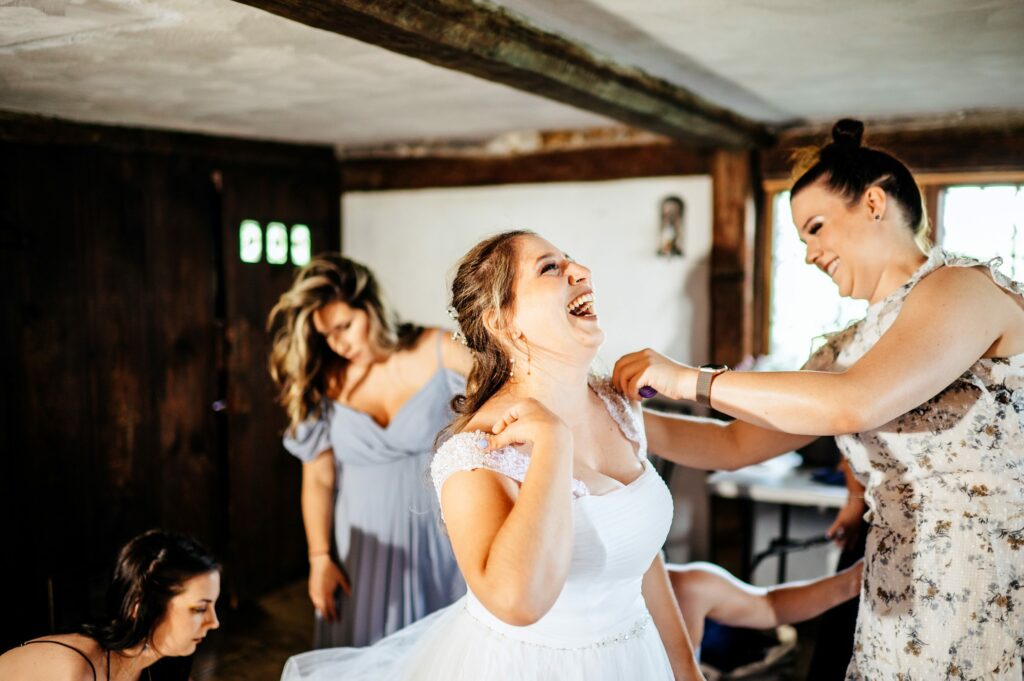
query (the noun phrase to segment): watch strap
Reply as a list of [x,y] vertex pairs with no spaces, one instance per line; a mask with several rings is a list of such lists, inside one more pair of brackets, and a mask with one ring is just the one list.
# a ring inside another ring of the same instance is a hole
[[696,388],[696,400],[698,404],[711,407],[711,387],[715,378],[722,373],[729,370],[728,366],[720,365],[705,365],[698,367],[698,372]]

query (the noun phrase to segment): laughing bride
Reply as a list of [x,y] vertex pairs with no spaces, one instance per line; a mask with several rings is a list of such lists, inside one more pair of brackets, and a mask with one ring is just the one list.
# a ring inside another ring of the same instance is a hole
[[455,399],[456,420],[440,438],[431,473],[440,500],[443,520],[469,591],[465,598],[369,648],[313,651],[289,659],[282,679],[452,681],[505,680],[509,681],[698,680],[702,678],[659,550],[669,530],[673,508],[669,492],[647,459],[642,423],[634,406],[589,369],[605,336],[594,312],[589,270],[531,232],[506,232],[479,242],[460,262],[452,287],[452,312],[475,359],[465,395]]

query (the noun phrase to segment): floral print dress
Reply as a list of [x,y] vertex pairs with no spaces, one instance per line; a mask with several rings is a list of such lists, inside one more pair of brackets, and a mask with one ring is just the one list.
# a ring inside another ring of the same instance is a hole
[[[872,431],[836,437],[837,443],[865,488],[870,525],[853,658],[847,673],[847,681],[1021,680],[1024,651],[1024,354],[1002,358],[980,359],[943,391],[909,412]],[[881,337],[897,317],[908,294],[923,277],[941,266],[987,268],[996,284],[1014,296],[1024,296],[1024,286],[998,273],[999,259],[986,263],[936,250],[906,284],[869,308],[865,318],[829,338],[803,368],[821,371],[842,371],[858,361]]]

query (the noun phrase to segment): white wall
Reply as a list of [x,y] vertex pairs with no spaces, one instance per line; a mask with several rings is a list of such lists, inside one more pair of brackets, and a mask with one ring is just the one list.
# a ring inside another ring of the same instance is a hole
[[[711,243],[711,182],[708,176],[681,176],[580,183],[563,183],[377,192],[353,192],[342,195],[343,247],[345,254],[370,266],[404,319],[451,328],[454,324],[447,316],[448,288],[457,260],[483,236],[518,227],[534,230],[592,270],[598,316],[607,337],[596,368],[609,371],[619,355],[648,346],[689,363],[708,362],[709,310],[708,280]],[[676,510],[668,547],[669,560],[682,561],[707,557],[707,503],[703,472],[678,468],[672,478]],[[660,202],[666,195],[678,195],[686,204],[683,257],[666,258],[657,256]]]
[[[370,266],[404,318],[427,324],[453,327],[447,315],[448,285],[456,260],[482,237],[505,229],[526,228],[536,231],[593,270],[597,310],[607,338],[600,357],[607,370],[622,353],[649,346],[694,365],[708,361],[709,309],[708,277],[711,242],[711,182],[708,176],[680,176],[582,183],[560,183],[401,191],[345,193],[342,202],[344,253]],[[707,498],[704,472],[677,467],[671,482],[677,509],[667,548],[669,560],[680,561],[708,558]],[[656,256],[660,200],[674,193],[686,202],[684,257],[668,259]],[[828,572],[828,549],[818,549],[792,556],[789,578],[817,576]],[[754,545],[760,550],[777,531],[777,508],[758,508]],[[796,511],[793,520],[792,536],[803,537],[823,532],[832,515],[807,518]],[[770,559],[757,571],[756,582],[772,583],[776,561]]]
[[[534,230],[593,270],[597,312],[607,338],[599,357],[608,371],[621,354],[648,346],[690,363],[700,363],[708,360],[708,270],[711,242],[711,180],[705,176],[681,176],[580,183],[561,183],[375,192],[344,193],[342,204],[343,226],[342,240],[345,254],[370,266],[403,317],[423,324],[453,326],[447,316],[448,286],[456,260],[485,235],[520,227]],[[656,257],[660,200],[671,193],[680,196],[686,204],[684,257]]]

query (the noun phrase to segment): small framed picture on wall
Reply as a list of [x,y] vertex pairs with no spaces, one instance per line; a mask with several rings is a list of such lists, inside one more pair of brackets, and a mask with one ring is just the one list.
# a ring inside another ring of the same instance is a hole
[[670,257],[684,256],[684,232],[685,204],[679,196],[671,195],[664,198],[660,203],[658,237],[659,243],[656,255]]

